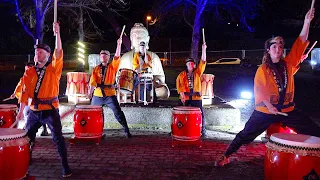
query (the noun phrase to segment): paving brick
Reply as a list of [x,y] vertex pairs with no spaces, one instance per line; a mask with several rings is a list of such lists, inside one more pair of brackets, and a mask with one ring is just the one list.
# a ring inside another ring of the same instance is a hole
[[[223,168],[217,168],[213,166],[215,159],[219,157],[227,148],[230,142],[220,139],[221,134],[228,139],[235,137],[226,133],[216,133],[209,131],[209,138],[202,141],[202,148],[190,146],[184,146],[172,148],[171,144],[172,138],[165,132],[153,131],[131,130],[135,136],[131,139],[126,139],[123,135],[122,130],[107,130],[105,139],[101,141],[100,145],[96,145],[91,143],[78,143],[74,145],[69,145],[68,140],[70,136],[66,135],[69,164],[73,171],[72,179],[152,179],[238,179],[264,179],[264,162],[265,148],[264,144],[258,143],[254,143],[241,147],[238,152],[231,157],[232,162]],[[32,163],[29,168],[29,174],[37,179],[61,179],[61,166],[57,151],[51,139],[39,137],[36,141],[36,147],[33,152]]]

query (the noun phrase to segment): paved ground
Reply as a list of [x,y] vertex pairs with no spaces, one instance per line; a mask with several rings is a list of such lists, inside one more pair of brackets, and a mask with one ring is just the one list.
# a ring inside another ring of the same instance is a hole
[[[231,157],[232,163],[223,168],[218,168],[214,167],[214,161],[227,147],[234,135],[226,133],[211,131],[208,132],[209,138],[203,140],[203,145],[201,149],[194,146],[183,146],[172,148],[171,143],[172,141],[167,132],[134,130],[131,133],[135,136],[131,139],[126,139],[122,130],[106,130],[106,137],[99,146],[92,143],[80,143],[73,145],[68,144],[67,146],[70,165],[73,170],[73,175],[71,179],[225,179],[248,179],[259,180],[264,179],[264,159],[265,145],[259,142],[255,142],[241,148],[238,153]],[[61,179],[61,169],[60,162],[57,151],[49,137],[39,137],[32,158],[32,163],[29,168],[29,173],[37,179]],[[70,138],[72,133],[66,133],[65,135],[67,142]]]

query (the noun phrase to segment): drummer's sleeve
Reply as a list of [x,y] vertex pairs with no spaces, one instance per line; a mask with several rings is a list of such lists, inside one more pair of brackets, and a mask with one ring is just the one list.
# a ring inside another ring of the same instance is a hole
[[184,87],[183,89],[184,85],[183,87],[183,83],[182,79],[183,81],[182,77],[181,73],[180,73],[177,78],[176,81],[176,86],[178,94],[182,93],[180,92],[185,92]]
[[20,99],[22,91],[22,82],[23,78],[20,78],[20,80],[17,85],[15,89],[13,94],[15,94],[15,97],[18,99]]
[[31,68],[27,70],[26,70],[21,80],[22,83],[23,81],[22,87],[21,85],[22,90],[21,91],[21,95],[19,99],[18,98],[19,102],[19,103],[23,103],[28,104],[28,100],[29,96],[28,95],[28,91],[32,90],[30,88],[31,84],[30,84],[32,77],[32,75]]
[[111,67],[117,71],[119,67],[120,63],[120,57],[117,57],[115,56],[112,61],[110,65],[113,66]]
[[257,70],[254,80],[254,91],[255,97],[259,102],[255,103],[258,104],[259,104],[263,102],[263,100],[270,100],[270,96],[268,84],[266,76],[266,71],[263,66],[260,66]]
[[309,44],[309,41],[307,41],[303,42],[300,38],[297,38],[292,47],[292,48],[289,53],[284,59],[287,63],[291,65],[290,67],[292,67],[292,72],[297,72],[300,67],[301,60],[302,56],[304,53],[306,49]]
[[92,71],[92,73],[90,77],[90,80],[89,85],[92,86],[96,87],[97,85],[97,72],[98,74],[96,66]]
[[195,71],[199,74],[202,75],[205,70],[206,66],[206,61],[200,60],[199,64]]
[[55,70],[57,76],[60,77],[62,73],[63,65],[63,56],[64,58],[63,50],[61,50],[61,53],[60,57],[57,58],[56,55],[55,51],[53,54],[52,61],[52,66]]

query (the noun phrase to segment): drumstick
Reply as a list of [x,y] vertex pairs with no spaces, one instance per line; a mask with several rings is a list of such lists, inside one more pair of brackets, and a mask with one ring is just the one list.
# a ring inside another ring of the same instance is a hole
[[275,113],[278,115],[287,116],[289,115],[286,113],[280,112]]
[[[56,24],[57,20],[57,1],[59,0],[54,0],[54,21]],[[56,36],[56,32],[54,32],[54,36]]]
[[317,41],[315,41],[309,50],[306,54],[308,57],[308,55],[317,43]]
[[312,0],[311,7],[312,10],[314,8],[315,0]]
[[124,25],[120,35],[120,38],[122,38],[125,28],[125,25]]
[[202,28],[203,41],[204,44],[205,42],[205,37],[204,28]]
[[36,39],[36,45],[38,45],[39,39]]
[[57,22],[57,0],[54,0],[54,22]]
[[10,97],[8,98],[6,98],[1,101],[5,102],[3,101],[7,101],[13,98]]
[[11,129],[12,128],[16,125],[18,125],[16,124],[20,121],[18,120],[16,120],[9,128]]

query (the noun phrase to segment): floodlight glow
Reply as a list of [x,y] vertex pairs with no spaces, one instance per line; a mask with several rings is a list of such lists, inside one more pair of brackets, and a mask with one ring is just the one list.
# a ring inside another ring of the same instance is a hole
[[311,60],[310,64],[311,62],[311,65],[317,65],[317,62],[313,60]]
[[78,55],[79,57],[84,58],[85,58],[84,54],[83,54],[79,52]]
[[246,99],[252,99],[252,93],[251,92],[243,91],[245,92],[241,92],[241,98]]
[[82,62],[83,66],[85,64],[84,59],[83,59],[79,57],[78,60],[78,61]]
[[79,51],[84,54],[85,52],[86,51],[82,48],[77,48],[78,50]]
[[79,45],[84,48],[85,48],[85,44],[79,41],[78,40],[78,45]]

